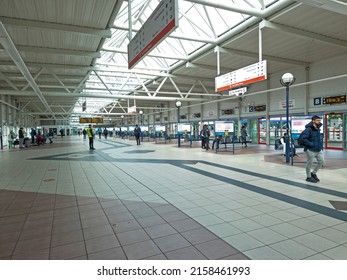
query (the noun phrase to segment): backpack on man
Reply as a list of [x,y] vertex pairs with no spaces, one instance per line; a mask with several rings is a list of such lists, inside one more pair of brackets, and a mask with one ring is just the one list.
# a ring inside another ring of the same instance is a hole
[[[298,145],[304,147],[305,145],[305,138],[304,140],[303,135],[306,130],[307,129],[303,130],[300,134],[299,138],[298,139]],[[312,137],[312,130],[311,128],[307,128],[309,129],[309,135],[308,139],[311,139]]]

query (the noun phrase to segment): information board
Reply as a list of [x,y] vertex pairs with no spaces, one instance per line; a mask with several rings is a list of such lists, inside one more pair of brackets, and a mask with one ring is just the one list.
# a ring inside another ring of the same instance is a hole
[[170,33],[178,26],[178,0],[162,0],[134,37],[128,44],[128,68],[130,69],[136,65],[141,59],[155,47]]
[[227,131],[230,132],[234,132],[234,123],[232,122],[220,121],[216,121],[215,124],[215,132],[223,132]]
[[340,96],[324,97],[323,98],[323,104],[337,104],[346,103],[346,95],[340,95]]
[[158,132],[162,131],[166,131],[166,126],[160,125],[155,125],[155,131]]
[[103,123],[103,118],[96,117],[94,118],[79,118],[79,123]]
[[260,62],[256,63],[226,74],[219,76],[215,77],[215,91],[218,92],[230,89],[239,87],[267,79],[267,61],[265,60]]
[[183,134],[185,132],[190,132],[191,130],[191,125],[188,123],[179,123],[178,126],[178,134]]

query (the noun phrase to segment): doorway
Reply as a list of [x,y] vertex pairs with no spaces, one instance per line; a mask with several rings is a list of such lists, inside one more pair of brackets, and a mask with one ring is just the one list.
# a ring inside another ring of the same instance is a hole
[[344,129],[344,114],[342,113],[331,113],[325,115],[325,145],[326,149],[343,150],[344,146],[344,141],[343,137]]

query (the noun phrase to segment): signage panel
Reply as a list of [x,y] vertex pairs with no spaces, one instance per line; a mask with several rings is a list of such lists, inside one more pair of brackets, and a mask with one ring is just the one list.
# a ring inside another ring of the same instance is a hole
[[335,104],[346,103],[346,95],[340,95],[340,96],[324,97],[323,98],[323,104]]
[[223,132],[227,131],[230,132],[234,132],[234,123],[232,122],[226,122],[220,121],[216,121],[215,124],[215,132]]
[[128,68],[130,69],[136,65],[139,61],[155,47],[170,33],[178,26],[178,0],[162,0],[134,37],[128,44]]
[[[293,99],[291,100],[289,100],[289,109],[295,108],[295,100]],[[286,109],[286,101],[280,101],[279,104],[279,108],[282,109]]]
[[265,60],[245,67],[229,73],[219,76],[215,78],[215,91],[218,92],[226,90],[233,88],[240,87],[249,84],[267,79],[267,61]]

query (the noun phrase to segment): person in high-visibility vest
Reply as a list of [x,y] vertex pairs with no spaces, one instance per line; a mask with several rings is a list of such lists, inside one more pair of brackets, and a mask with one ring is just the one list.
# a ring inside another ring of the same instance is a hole
[[95,150],[94,146],[93,145],[93,135],[94,137],[93,130],[91,125],[91,123],[87,129],[87,133],[89,140],[89,145],[90,149]]

